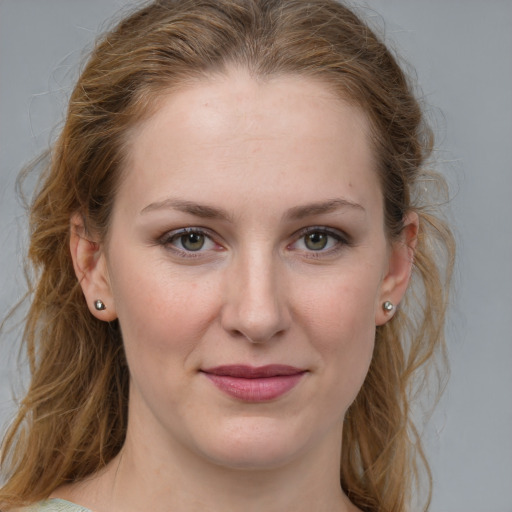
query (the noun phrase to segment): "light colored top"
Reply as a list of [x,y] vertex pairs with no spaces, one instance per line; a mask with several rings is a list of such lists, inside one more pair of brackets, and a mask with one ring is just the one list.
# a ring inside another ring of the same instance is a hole
[[91,512],[89,509],[62,499],[53,498],[47,500],[41,501],[27,507],[23,508],[20,512]]

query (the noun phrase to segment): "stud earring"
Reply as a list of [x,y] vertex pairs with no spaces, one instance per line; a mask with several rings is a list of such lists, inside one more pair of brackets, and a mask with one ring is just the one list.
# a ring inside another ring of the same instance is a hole
[[384,310],[384,311],[389,312],[393,311],[394,307],[393,303],[389,301],[385,301],[382,306]]
[[106,310],[106,306],[103,302],[102,300],[98,299],[94,302],[95,309],[99,311]]

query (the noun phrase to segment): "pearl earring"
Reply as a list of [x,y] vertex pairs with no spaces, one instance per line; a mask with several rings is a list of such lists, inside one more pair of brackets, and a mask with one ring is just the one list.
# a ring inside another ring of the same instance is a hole
[[106,310],[106,306],[103,302],[102,300],[98,299],[94,302],[95,309],[99,311],[101,311]]
[[389,301],[385,301],[382,306],[384,310],[384,311],[389,312],[393,311],[394,307],[393,303]]

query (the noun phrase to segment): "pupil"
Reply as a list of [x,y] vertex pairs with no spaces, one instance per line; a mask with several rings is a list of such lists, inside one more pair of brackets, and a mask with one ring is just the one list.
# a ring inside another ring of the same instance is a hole
[[327,244],[327,236],[323,233],[315,232],[317,233],[312,233],[306,236],[306,245],[309,249],[314,250],[320,250],[325,248]]
[[195,251],[199,250],[203,247],[204,243],[204,235],[197,233],[189,233],[181,236],[182,243],[184,248],[191,251]]

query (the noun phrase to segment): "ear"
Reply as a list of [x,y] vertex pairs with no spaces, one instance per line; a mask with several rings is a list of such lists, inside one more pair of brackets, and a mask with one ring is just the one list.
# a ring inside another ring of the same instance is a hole
[[[393,315],[396,308],[402,299],[407,289],[411,276],[417,239],[419,224],[419,218],[416,212],[409,212],[404,219],[404,226],[400,238],[392,243],[389,256],[388,271],[382,282],[376,308],[376,314],[375,321],[376,325],[381,325],[387,322]],[[386,301],[390,301],[393,305],[394,309],[390,311],[386,311],[383,306]]]
[[[109,279],[105,255],[104,251],[100,243],[94,240],[87,234],[82,216],[76,212],[70,219],[70,249],[75,272],[85,297],[90,312],[97,318],[104,321],[111,321],[117,318],[114,301]],[[100,299],[105,306],[105,309],[99,310],[95,307],[95,302]]]

